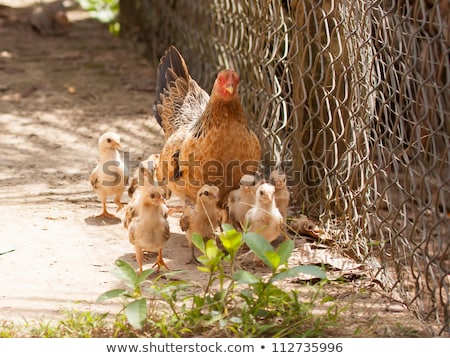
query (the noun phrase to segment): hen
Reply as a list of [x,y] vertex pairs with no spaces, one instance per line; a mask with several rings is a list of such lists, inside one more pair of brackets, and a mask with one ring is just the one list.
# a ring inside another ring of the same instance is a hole
[[137,216],[133,218],[128,228],[130,243],[135,246],[136,259],[139,269],[139,273],[142,273],[142,267],[144,251],[153,252],[158,252],[158,257],[153,267],[157,265],[157,272],[163,266],[168,269],[162,257],[162,250],[166,243],[170,237],[170,230],[167,218],[167,209],[164,203],[164,192],[161,188],[153,186],[149,186],[141,190],[137,204],[138,205]]
[[94,191],[102,202],[102,212],[96,217],[115,217],[115,215],[108,212],[106,204],[107,198],[110,196],[114,196],[114,201],[117,206],[117,212],[124,206],[121,202],[121,196],[124,191],[126,182],[128,178],[125,175],[124,163],[121,158],[120,154],[118,150],[121,146],[120,137],[117,133],[111,132],[107,132],[100,137],[98,142],[99,150],[99,160],[96,166],[90,176],[90,182]]
[[191,252],[191,259],[186,263],[192,263],[197,260],[194,254],[194,247],[192,243],[192,234],[196,233],[200,235],[204,238],[214,238],[214,232],[219,225],[222,218],[221,211],[217,206],[219,190],[216,186],[206,185],[202,186],[198,192],[196,202],[194,207],[186,206],[183,214],[180,220],[180,226],[182,230],[186,232],[186,236]]
[[239,76],[234,70],[223,70],[217,76],[210,96],[191,78],[184,59],[175,47],[171,46],[161,60],[158,68],[155,113],[156,119],[163,129],[165,136],[165,143],[161,152],[160,165],[157,171],[158,180],[165,182],[173,193],[182,199],[194,202],[199,189],[206,183],[219,187],[219,205],[223,206],[230,191],[239,187],[239,182],[242,175],[256,172],[261,155],[261,146],[256,134],[250,129],[238,95]]

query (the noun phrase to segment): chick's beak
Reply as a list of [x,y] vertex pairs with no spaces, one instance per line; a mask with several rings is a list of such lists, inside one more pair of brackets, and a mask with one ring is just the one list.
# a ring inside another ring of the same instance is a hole
[[119,149],[123,148],[122,147],[120,142],[114,142],[114,148]]

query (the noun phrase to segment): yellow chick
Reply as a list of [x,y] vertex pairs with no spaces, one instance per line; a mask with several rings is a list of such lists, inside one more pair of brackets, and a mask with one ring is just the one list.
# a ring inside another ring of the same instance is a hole
[[144,252],[158,252],[158,256],[156,262],[152,267],[157,267],[157,272],[162,265],[167,269],[169,268],[163,260],[162,251],[166,243],[170,237],[170,229],[167,217],[167,208],[164,203],[164,190],[159,187],[151,186],[143,189],[139,196],[138,204],[138,215],[132,219],[128,229],[130,243],[134,245],[139,272],[142,273],[142,268]]
[[123,206],[120,200],[125,188],[126,180],[124,170],[124,163],[118,150],[121,146],[120,137],[117,133],[111,132],[107,132],[100,137],[98,142],[99,150],[99,160],[96,166],[90,176],[90,182],[94,191],[102,202],[102,212],[96,217],[115,217],[115,215],[108,212],[106,204],[107,198],[114,195],[114,201],[117,206],[117,213]]
[[286,174],[279,170],[275,170],[271,172],[269,180],[270,184],[274,185],[275,189],[275,201],[276,205],[280,212],[283,218],[285,222],[287,218],[288,209],[290,198],[290,193],[287,188],[286,179]]
[[201,187],[197,193],[196,202],[194,207],[188,206],[185,207],[184,212],[180,220],[180,226],[183,232],[185,231],[187,240],[191,251],[191,259],[186,263],[192,263],[197,261],[194,252],[194,247],[192,243],[192,234],[197,233],[205,239],[208,238],[213,238],[215,230],[219,227],[222,216],[221,210],[218,206],[219,194],[219,189],[218,187],[206,184]]
[[248,211],[245,217],[245,221],[247,226],[248,231],[257,233],[264,237],[268,242],[272,242],[281,234],[283,222],[283,218],[275,203],[275,187],[268,183],[262,183],[257,189],[255,206]]
[[240,181],[240,187],[230,192],[228,199],[228,220],[231,225],[237,230],[241,230],[243,225],[246,213],[254,206],[256,199],[256,190],[259,184],[256,179],[255,175],[243,175]]

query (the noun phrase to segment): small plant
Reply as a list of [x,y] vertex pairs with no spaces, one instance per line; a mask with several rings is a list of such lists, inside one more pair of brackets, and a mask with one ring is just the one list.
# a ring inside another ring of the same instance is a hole
[[159,281],[163,276],[167,277],[171,275],[168,273],[155,277],[151,285],[147,287],[145,294],[143,291],[143,286],[149,276],[156,272],[154,269],[144,270],[141,274],[137,274],[133,267],[125,261],[121,260],[117,260],[113,270],[113,274],[124,282],[127,288],[121,289],[114,289],[106,292],[98,297],[97,302],[101,302],[110,299],[119,298],[122,300],[124,313],[130,325],[136,329],[142,329],[148,319],[149,305],[150,301],[155,302],[158,298],[164,301],[171,308],[174,315],[177,316],[177,310],[176,306],[177,298],[177,292],[185,288],[189,285],[184,281],[180,280],[167,283],[160,283]]
[[142,296],[141,285],[154,271],[153,269],[146,270],[139,274],[136,273],[132,266],[125,261],[121,260],[117,260],[113,273],[124,282],[127,287],[126,289],[113,289],[102,294],[97,300],[97,302],[101,302],[105,300],[119,297],[123,299],[124,303],[124,311],[128,321],[133,327],[138,329],[142,328],[147,317],[147,299]]
[[[239,232],[229,225],[223,225],[219,240],[223,249],[212,239],[205,241],[198,235],[193,234],[192,241],[201,253],[198,258],[200,264],[197,269],[208,274],[207,282],[200,292],[188,293],[186,288],[195,288],[193,284],[180,280],[165,282],[158,276],[146,285],[144,291],[142,285],[154,271],[147,270],[138,275],[132,267],[124,261],[116,261],[115,275],[123,280],[127,288],[108,291],[99,297],[98,301],[120,297],[123,301],[123,311],[128,321],[134,328],[141,329],[146,323],[159,330],[155,335],[171,337],[202,333],[206,330],[213,331],[220,331],[222,336],[254,337],[269,336],[280,337],[305,335],[310,336],[318,335],[322,323],[312,315],[313,304],[309,302],[301,302],[297,292],[284,289],[276,285],[278,281],[304,273],[320,279],[326,279],[325,271],[315,266],[287,267],[287,262],[294,249],[294,241],[286,240],[276,250],[259,234],[247,232]],[[245,270],[235,268],[237,253],[243,244],[247,245],[256,256],[260,260],[272,270],[267,277],[260,276]],[[171,273],[164,273],[165,278]],[[163,313],[164,305],[167,312]]]
[[84,10],[88,11],[91,16],[101,22],[109,24],[109,31],[115,35],[119,34],[120,30],[120,24],[117,19],[119,11],[119,0],[76,0]]

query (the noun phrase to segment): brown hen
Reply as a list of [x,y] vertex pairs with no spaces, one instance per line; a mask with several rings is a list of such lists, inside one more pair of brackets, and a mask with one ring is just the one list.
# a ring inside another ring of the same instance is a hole
[[223,207],[230,191],[239,187],[240,178],[245,174],[256,173],[261,155],[261,146],[256,134],[250,129],[240,101],[238,92],[239,76],[234,70],[224,70],[219,73],[210,96],[191,78],[184,59],[175,47],[171,46],[160,61],[157,78],[157,99],[155,105],[155,117],[163,129],[166,141],[161,152],[160,163],[157,173],[158,180],[164,182],[173,193],[184,200],[194,202],[198,191],[205,183],[219,187],[219,205]]

